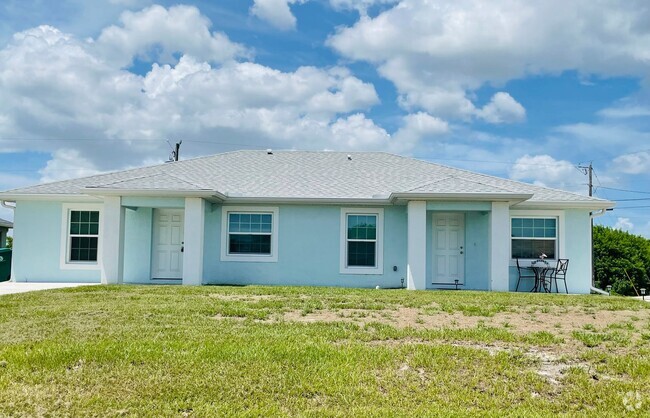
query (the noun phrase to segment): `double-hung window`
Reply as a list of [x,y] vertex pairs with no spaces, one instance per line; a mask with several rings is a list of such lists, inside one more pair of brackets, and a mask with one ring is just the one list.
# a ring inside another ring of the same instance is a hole
[[86,269],[93,269],[98,268],[100,237],[100,210],[98,206],[88,205],[71,205],[65,204],[63,208],[63,217],[61,251],[61,267],[64,269],[73,269],[77,268]]
[[228,215],[228,232],[229,236],[228,243],[228,254],[240,254],[271,255],[272,224],[272,213],[239,213],[235,212]]
[[353,208],[351,209],[342,209],[341,224],[341,273],[364,274],[383,274],[383,209],[361,209]]
[[512,217],[511,224],[512,258],[532,259],[539,258],[543,253],[549,259],[556,259],[558,250],[558,217]]
[[227,261],[277,261],[278,209],[274,208],[238,207],[224,207],[223,212],[224,220],[222,224],[224,232],[222,242],[222,260]]

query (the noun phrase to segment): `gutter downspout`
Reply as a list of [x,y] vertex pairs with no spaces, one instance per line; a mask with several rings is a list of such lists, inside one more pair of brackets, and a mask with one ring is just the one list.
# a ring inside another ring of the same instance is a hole
[[608,210],[604,208],[597,211],[590,212],[590,219],[591,253],[591,285],[590,290],[593,292],[606,295],[609,295],[609,293],[595,287],[594,259],[593,233],[593,219],[603,216]]
[[590,287],[591,292],[608,296],[610,295],[609,293],[605,291],[600,289],[593,286]]
[[1,200],[0,201],[0,205],[5,208],[13,210],[15,210],[16,206],[15,205],[15,201],[13,206],[6,203],[9,201]]
[[603,216],[607,211],[607,209],[599,209],[598,211],[592,212],[590,213],[590,217],[592,220],[599,217]]

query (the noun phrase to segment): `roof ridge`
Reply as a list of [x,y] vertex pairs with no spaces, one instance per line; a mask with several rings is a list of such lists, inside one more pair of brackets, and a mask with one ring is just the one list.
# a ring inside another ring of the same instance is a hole
[[125,179],[117,180],[105,183],[99,183],[95,185],[85,186],[87,188],[94,188],[105,187],[109,185],[113,185],[121,183],[129,182],[130,181],[142,179],[150,177],[154,175],[164,174],[162,173],[153,173],[151,174],[126,178]]
[[411,188],[404,191],[403,192],[405,193],[410,192],[417,189],[430,185],[441,182],[442,181],[447,180],[450,178],[452,178],[452,176],[450,176],[448,177],[442,178],[437,180],[431,181],[417,185],[417,186]]
[[461,179],[461,180],[485,186],[493,187],[499,189],[504,190],[504,191],[513,193],[513,190],[496,185],[487,184],[482,182],[473,180],[471,179],[461,178],[457,176],[452,176],[452,177]]
[[185,183],[189,184],[202,190],[212,190],[214,189],[203,187],[204,186],[193,182],[180,177],[178,175],[169,173],[160,173],[176,179]]

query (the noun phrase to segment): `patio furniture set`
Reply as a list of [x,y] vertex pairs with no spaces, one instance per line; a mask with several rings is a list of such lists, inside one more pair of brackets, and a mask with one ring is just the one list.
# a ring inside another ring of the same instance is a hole
[[544,259],[534,260],[529,266],[523,266],[519,259],[515,259],[518,273],[518,279],[516,287],[517,292],[521,281],[521,280],[534,279],[534,285],[530,292],[542,292],[551,293],[553,288],[553,282],[555,285],[556,294],[559,292],[558,281],[563,281],[566,293],[568,293],[568,288],[566,282],[566,277],[569,261],[568,259],[558,259],[556,265],[552,265]]

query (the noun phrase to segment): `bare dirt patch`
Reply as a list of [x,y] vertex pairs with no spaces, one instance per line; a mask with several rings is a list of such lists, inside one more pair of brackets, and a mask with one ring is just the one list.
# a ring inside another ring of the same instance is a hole
[[263,300],[276,300],[281,298],[275,295],[242,295],[230,294],[210,293],[207,297],[223,300],[229,301],[248,302],[257,302]]
[[581,330],[587,327],[602,329],[614,324],[631,323],[643,324],[650,320],[650,311],[633,311],[629,310],[588,312],[578,309],[571,309],[553,312],[507,312],[497,313],[490,317],[478,316],[469,316],[459,312],[452,313],[442,312],[424,312],[417,308],[407,308],[403,307],[396,310],[383,310],[379,311],[358,309],[320,310],[305,314],[300,311],[289,311],[282,316],[285,321],[306,322],[333,322],[338,321],[354,323],[363,326],[372,322],[378,322],[401,328],[427,329],[458,328],[463,329],[474,328],[480,325],[505,328],[514,333],[521,334],[544,331],[558,336],[567,335],[576,330]]

